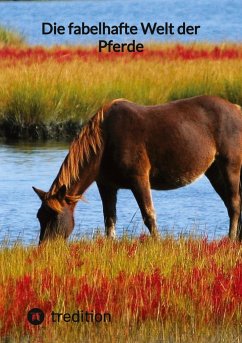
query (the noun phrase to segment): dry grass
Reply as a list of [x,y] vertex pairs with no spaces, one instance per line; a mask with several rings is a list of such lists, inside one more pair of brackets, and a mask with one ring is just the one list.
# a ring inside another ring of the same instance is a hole
[[7,65],[3,63],[0,67],[0,120],[20,125],[29,125],[39,123],[62,122],[67,120],[84,121],[96,112],[101,105],[113,99],[122,97],[141,104],[157,104],[180,98],[203,94],[208,94],[221,96],[235,103],[242,105],[242,61],[224,60],[220,61],[206,60],[176,61],[144,60],[140,59],[136,61],[132,60],[128,61],[118,60],[114,62],[110,61],[92,61],[75,60],[68,63],[59,63],[51,60],[41,63],[36,63],[28,65],[20,63]]

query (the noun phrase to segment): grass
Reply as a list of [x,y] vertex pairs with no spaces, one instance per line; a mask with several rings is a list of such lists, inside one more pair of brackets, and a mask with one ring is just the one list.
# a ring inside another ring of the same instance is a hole
[[[91,116],[104,103],[116,98],[122,97],[145,105],[162,103],[176,99],[203,94],[218,95],[242,106],[242,61],[241,46],[213,47],[208,45],[194,46],[166,45],[159,48],[156,46],[141,56],[126,55],[122,57],[106,53],[99,55],[92,49],[83,50],[71,48],[53,49],[47,50],[42,48],[4,49],[0,52],[1,59],[0,66],[0,122],[2,129],[2,135],[16,136],[31,127],[35,132],[40,128],[67,124],[70,126],[79,129],[80,124]],[[32,134],[27,132],[27,136]]]
[[[116,241],[108,241],[101,237],[97,237],[92,241],[84,239],[80,241],[67,244],[62,241],[51,243],[39,248],[17,245],[13,247],[1,246],[0,253],[0,333],[2,341],[15,342],[22,341],[39,342],[66,342],[83,340],[87,342],[154,342],[158,341],[169,342],[240,342],[242,330],[242,246],[238,243],[233,243],[226,239],[210,242],[205,239],[185,238],[175,239],[169,236],[156,242],[147,236],[143,235],[136,239],[122,238]],[[109,312],[112,318],[111,322],[101,323],[67,323],[62,320],[58,323],[51,322],[51,311],[73,314],[77,309],[101,314]],[[41,326],[33,326],[26,321],[26,314],[32,307],[38,307],[44,310],[46,317]]]
[[2,26],[0,26],[0,47],[2,46],[11,45],[18,46],[22,46],[25,42],[25,41],[24,37],[20,34],[12,30],[6,28]]

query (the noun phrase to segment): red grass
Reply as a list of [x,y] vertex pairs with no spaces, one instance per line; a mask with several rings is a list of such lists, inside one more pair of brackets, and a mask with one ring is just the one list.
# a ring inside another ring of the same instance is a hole
[[9,60],[13,62],[22,61],[28,63],[32,63],[36,62],[40,63],[45,61],[51,59],[60,63],[63,62],[67,62],[80,59],[85,61],[91,59],[102,61],[103,60],[111,60],[123,58],[128,59],[141,59],[148,60],[152,59],[173,60],[195,60],[199,59],[220,60],[242,59],[242,47],[226,47],[224,48],[217,46],[208,49],[196,47],[183,46],[179,44],[174,46],[160,49],[146,48],[144,52],[140,53],[113,53],[115,52],[107,53],[108,52],[99,53],[96,48],[60,48],[46,49],[42,47],[24,48],[6,47],[0,48],[0,60]]
[[[169,275],[164,275],[162,270],[158,265],[148,272],[141,271],[133,273],[122,271],[112,277],[105,274],[101,266],[92,270],[92,277],[71,272],[89,268],[89,261],[85,259],[85,247],[74,243],[70,248],[70,257],[68,261],[68,272],[64,277],[58,276],[51,266],[41,271],[36,270],[31,274],[26,274],[16,279],[10,278],[4,284],[0,284],[0,307],[1,335],[5,336],[12,330],[18,328],[24,332],[36,330],[26,322],[26,312],[33,307],[40,307],[48,315],[44,325],[50,325],[50,312],[54,309],[58,311],[58,305],[61,301],[65,308],[73,311],[77,309],[102,313],[109,311],[114,319],[122,321],[129,317],[137,323],[147,320],[164,321],[170,320],[186,324],[192,316],[199,322],[205,325],[210,324],[221,324],[236,321],[241,310],[242,298],[242,262],[238,260],[229,270],[215,260],[214,255],[222,249],[225,253],[231,249],[235,251],[239,249],[238,243],[231,244],[227,239],[215,242],[209,242],[205,239],[199,244],[188,240],[186,244],[188,253],[193,255],[194,261],[205,257],[207,262],[200,267],[196,266],[186,269],[178,263],[174,265]],[[131,263],[137,251],[144,248],[147,237],[143,236],[130,243],[122,243],[126,250]],[[25,259],[30,263],[42,259],[41,254],[31,253]],[[94,244],[86,243],[89,253],[91,248],[101,249],[104,241],[100,239]],[[112,254],[117,254],[118,241],[112,244]],[[166,249],[170,249],[168,241]]]
[[[27,324],[25,313],[32,307],[38,307],[48,314],[54,309],[59,296],[63,297],[66,308],[70,307],[70,303],[76,307],[72,309],[83,309],[100,313],[110,312],[116,320],[120,319],[124,313],[130,313],[136,321],[143,321],[149,319],[163,321],[172,318],[184,322],[188,320],[186,308],[179,308],[179,299],[183,298],[191,302],[192,311],[203,317],[206,323],[213,323],[223,322],[227,318],[231,318],[241,304],[242,300],[242,263],[235,266],[229,273],[216,266],[210,266],[199,270],[195,268],[188,274],[184,275],[183,270],[175,269],[170,277],[164,277],[158,268],[150,273],[141,272],[129,277],[124,271],[112,279],[108,278],[99,271],[93,271],[98,280],[98,284],[92,284],[85,275],[78,278],[68,276],[63,280],[51,274],[48,270],[38,275],[38,279],[42,279],[41,293],[38,295],[35,290],[37,279],[37,275],[33,277],[26,275],[17,280],[9,280],[5,287],[5,294],[11,294],[1,306],[1,315],[4,319],[1,332],[5,336],[15,325],[22,326],[28,331],[32,327]],[[40,300],[46,291],[50,292],[48,300]],[[177,299],[172,299],[173,293]]]

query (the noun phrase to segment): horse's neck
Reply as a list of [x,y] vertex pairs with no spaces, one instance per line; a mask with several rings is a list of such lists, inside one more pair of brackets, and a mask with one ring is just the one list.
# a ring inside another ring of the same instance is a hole
[[[65,186],[67,186],[67,194],[70,195],[82,195],[86,190],[95,180],[98,174],[99,170],[101,156],[99,154],[97,155],[93,154],[89,160],[84,162],[83,163],[83,164],[79,166],[78,178],[77,179],[73,178],[70,178],[70,184]],[[63,181],[62,168],[61,168],[59,172],[50,189],[50,193],[55,193],[65,182]],[[70,173],[71,175],[71,171],[67,171]]]
[[97,176],[99,169],[99,164],[97,159],[92,159],[91,161],[87,162],[81,167],[80,168],[79,179],[72,182],[70,186],[69,187],[68,194],[71,195],[82,195],[86,190],[95,180]]

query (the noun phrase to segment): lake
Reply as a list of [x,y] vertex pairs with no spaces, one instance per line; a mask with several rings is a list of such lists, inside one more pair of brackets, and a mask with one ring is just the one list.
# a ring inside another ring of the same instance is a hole
[[139,25],[141,21],[145,23],[149,22],[162,24],[166,22],[170,22],[177,26],[185,22],[190,25],[200,25],[201,28],[196,36],[182,35],[184,36],[173,35],[163,36],[165,35],[143,36],[140,29],[137,35],[132,37],[139,41],[155,40],[161,42],[166,40],[193,41],[210,41],[214,42],[229,41],[241,42],[242,36],[241,24],[242,12],[241,0],[201,0],[195,2],[191,0],[186,1],[176,0],[172,1],[166,0],[155,0],[151,1],[147,0],[140,1],[134,0],[86,0],[82,1],[50,1],[44,2],[18,1],[0,2],[0,24],[11,27],[22,33],[30,44],[38,45],[69,44],[96,44],[99,38],[104,38],[115,39],[115,41],[131,41],[130,36],[106,36],[90,35],[86,36],[50,35],[42,35],[41,30],[42,26],[42,22],[55,22],[59,25],[66,25],[71,22],[79,24],[83,21],[89,25],[95,25],[99,22],[105,22],[110,25],[116,25],[122,22],[126,22],[130,25]]
[[[47,191],[55,177],[68,150],[68,145],[53,143],[37,144],[13,144],[9,145],[2,143],[0,147],[0,158],[1,162],[0,177],[0,197],[1,201],[0,212],[0,242],[7,238],[11,243],[19,238],[26,244],[34,244],[38,243],[39,226],[36,214],[41,202],[31,188],[35,186]],[[159,229],[162,234],[171,234],[177,236],[181,234],[186,235],[190,233],[207,236],[211,239],[221,237],[228,234],[228,221],[227,212],[222,202],[205,177],[190,185],[173,191],[153,191],[153,198],[158,220]],[[76,226],[71,238],[77,238],[83,236],[91,237],[98,228],[104,233],[102,205],[96,185],[94,184],[85,192],[85,197],[88,203],[79,201],[75,214]],[[117,214],[118,218],[117,227],[117,234],[120,236],[127,232],[130,236],[148,232],[142,221],[138,207],[131,192],[126,190],[120,190],[118,195]]]

